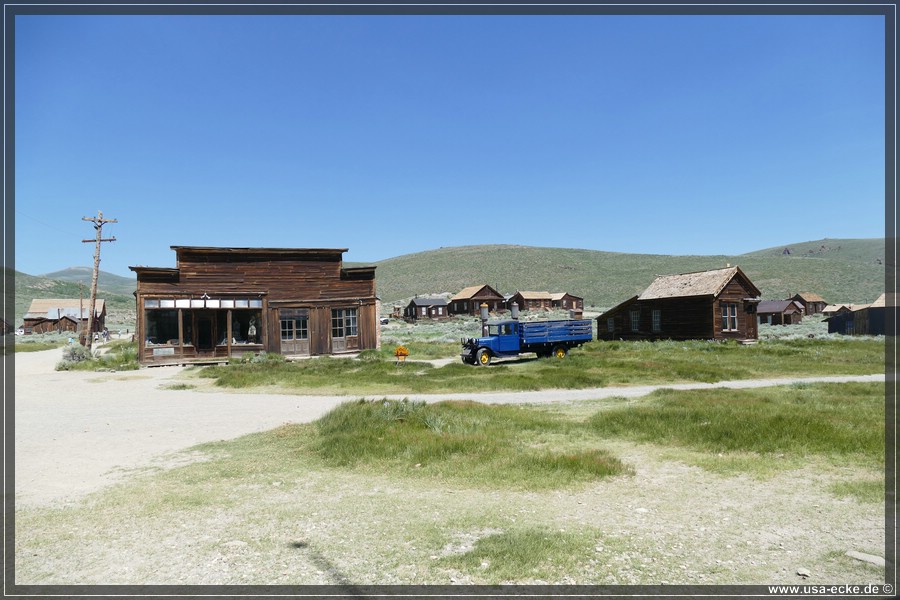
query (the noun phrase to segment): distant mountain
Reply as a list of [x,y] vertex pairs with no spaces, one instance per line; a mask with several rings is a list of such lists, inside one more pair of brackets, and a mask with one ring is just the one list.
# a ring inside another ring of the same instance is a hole
[[[130,294],[134,292],[136,288],[136,278],[123,277],[100,270],[98,277],[98,287],[113,293],[122,294]],[[42,275],[40,277],[56,280],[79,283],[89,286],[92,281],[93,269],[90,267],[69,267],[69,268]]]

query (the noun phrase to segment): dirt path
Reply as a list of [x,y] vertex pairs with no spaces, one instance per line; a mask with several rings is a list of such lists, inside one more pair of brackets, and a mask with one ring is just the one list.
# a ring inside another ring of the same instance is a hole
[[[127,476],[130,470],[169,464],[175,453],[203,442],[235,438],[249,433],[271,429],[287,422],[311,422],[348,398],[344,396],[314,396],[210,392],[198,393],[168,388],[182,371],[182,367],[162,367],[115,373],[57,372],[54,367],[61,357],[61,350],[48,351],[15,355],[15,497],[18,505],[36,506],[77,501],[80,497]],[[537,392],[387,396],[430,402],[447,399],[471,399],[487,403],[526,403],[569,402],[616,397],[638,397],[664,387],[676,389],[742,388],[824,381],[884,381],[884,374],[866,376],[783,379],[578,390],[546,390]]]

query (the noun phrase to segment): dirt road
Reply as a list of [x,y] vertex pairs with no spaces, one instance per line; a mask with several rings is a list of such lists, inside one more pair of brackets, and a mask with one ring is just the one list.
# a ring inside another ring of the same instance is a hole
[[[15,355],[15,499],[18,505],[45,505],[77,501],[82,496],[127,476],[130,470],[167,464],[175,453],[200,443],[231,438],[276,427],[286,422],[310,422],[345,400],[346,396],[320,396],[202,392],[168,389],[182,371],[182,367],[162,367],[115,373],[57,372],[53,369],[61,357],[60,349]],[[614,397],[639,397],[662,387],[677,389],[742,388],[822,381],[884,381],[884,374],[867,376],[784,379],[579,390],[547,390],[537,392],[398,396],[430,402],[446,399],[471,399],[486,403],[524,403],[567,402]]]

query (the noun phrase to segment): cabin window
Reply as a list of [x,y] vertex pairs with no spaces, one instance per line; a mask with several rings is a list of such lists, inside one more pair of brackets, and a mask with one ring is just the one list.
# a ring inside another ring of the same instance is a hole
[[630,312],[631,332],[638,332],[640,323],[640,310],[632,310]]
[[661,332],[661,310],[655,308],[652,312],[652,332]]
[[615,319],[613,318],[608,318],[607,321],[607,330],[610,334],[615,332]]
[[281,318],[281,340],[285,341],[304,340],[308,339],[308,318],[304,317]]
[[722,331],[738,331],[737,314],[737,303],[721,303],[722,311]]
[[332,309],[332,338],[336,338],[353,337],[358,335],[357,328],[357,309],[353,308],[347,308],[345,309]]

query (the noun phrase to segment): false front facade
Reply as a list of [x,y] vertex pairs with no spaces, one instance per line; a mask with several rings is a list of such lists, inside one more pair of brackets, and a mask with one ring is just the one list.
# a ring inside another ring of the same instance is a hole
[[342,255],[345,249],[227,248],[171,246],[176,253],[177,268],[130,267],[137,275],[137,322],[136,339],[140,341],[139,360],[143,365],[217,361],[265,351],[290,356],[310,356],[351,352],[375,348],[379,346],[378,301],[375,295],[374,267],[342,268]]

